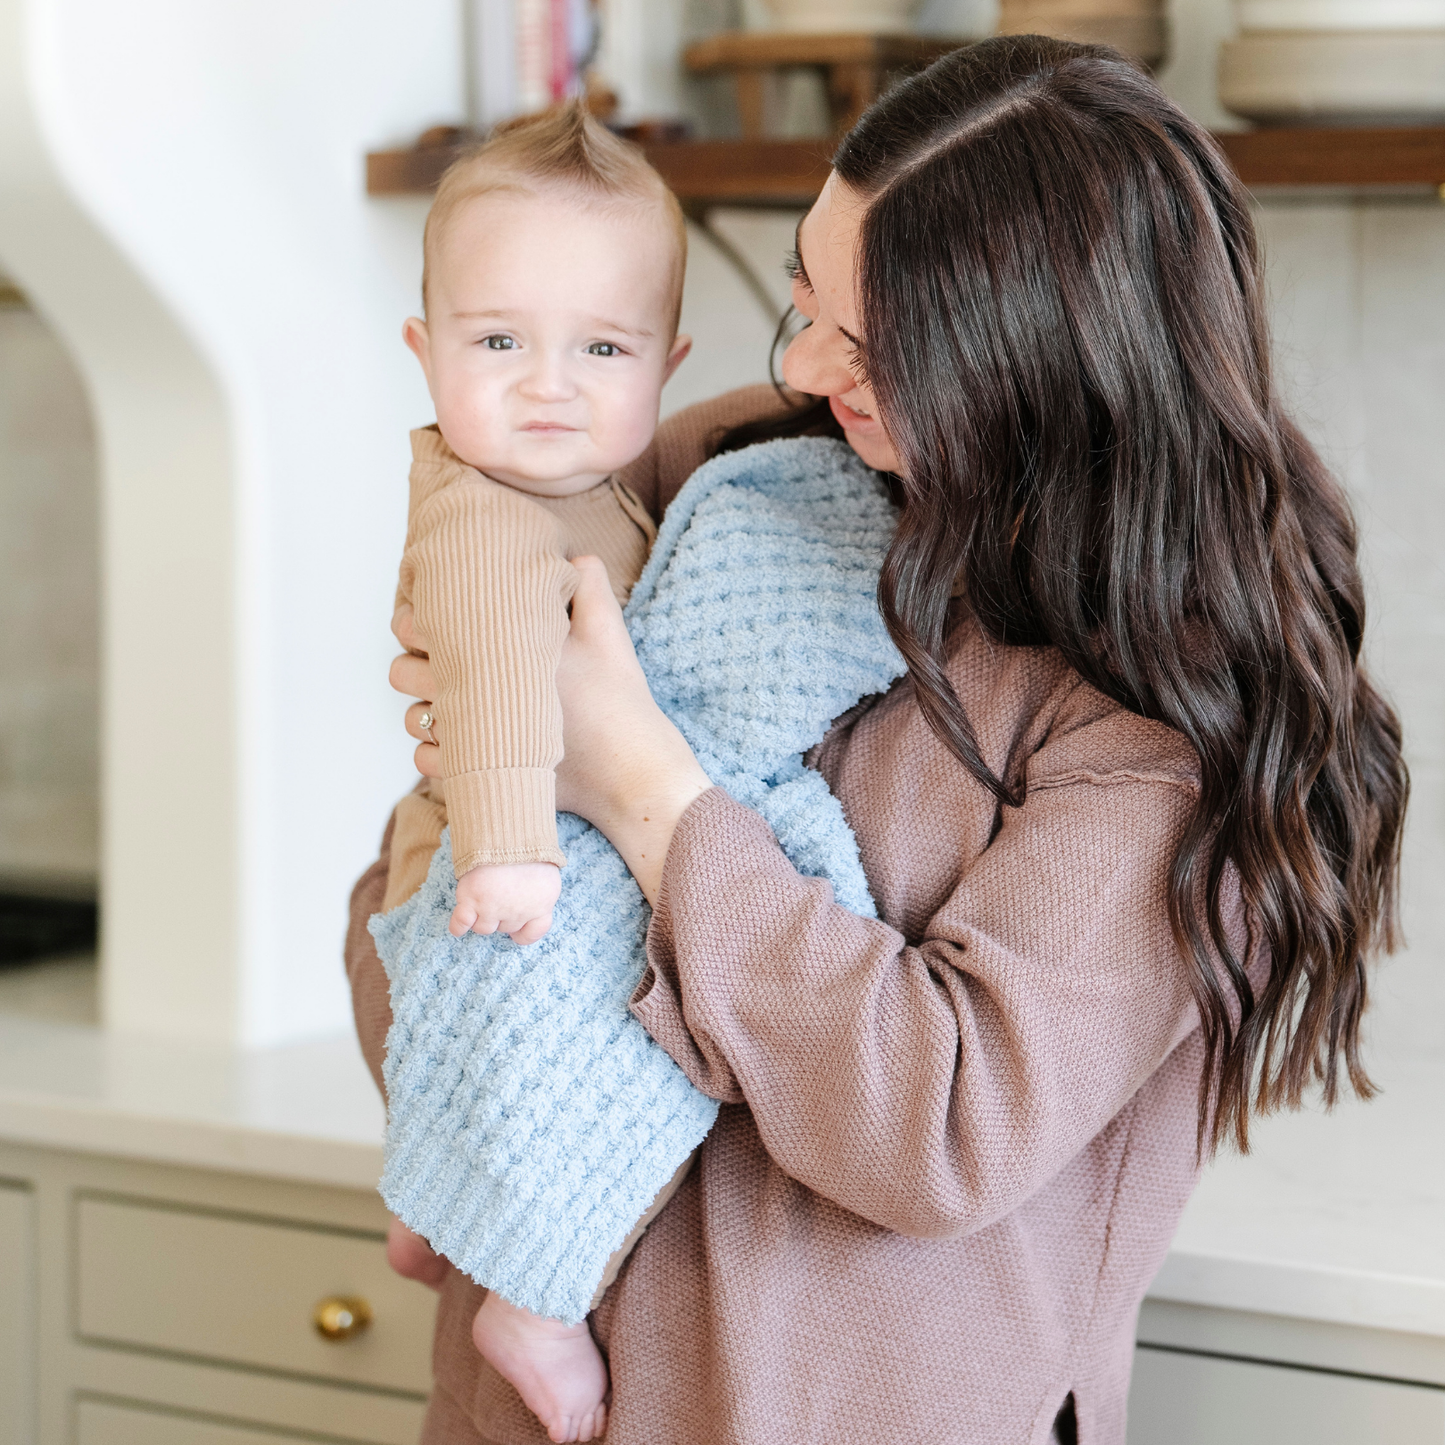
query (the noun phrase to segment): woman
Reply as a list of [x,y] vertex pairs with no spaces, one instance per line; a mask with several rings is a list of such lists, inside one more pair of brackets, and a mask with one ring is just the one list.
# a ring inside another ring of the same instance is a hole
[[[1136,1312],[1195,1180],[1199,1161],[1227,1135],[1245,1144],[1252,1113],[1297,1104],[1310,1081],[1370,1091],[1357,1051],[1369,955],[1390,943],[1405,781],[1397,722],[1361,672],[1362,592],[1347,504],[1272,394],[1258,257],[1245,199],[1214,144],[1116,53],[1028,38],[993,41],[950,56],[879,101],[840,147],[832,179],[800,228],[794,301],[811,324],[786,351],[785,380],[827,406],[739,430],[732,440],[835,423],[865,462],[895,477],[904,513],[880,582],[880,605],[911,672],[892,692],[838,721],[814,759],[852,821],[882,918],[851,916],[787,863],[762,821],[715,788],[650,698],[603,575],[586,563],[561,674],[567,749],[558,798],[611,838],[654,905],[648,971],[632,1007],[653,1035],[724,1109],[691,1177],[649,1232],[593,1320],[613,1376],[613,1445],[777,1445],[781,1442],[1121,1442]],[[535,1422],[468,1345],[477,1289],[445,1271],[428,1442],[540,1441]],[[674,419],[629,480],[658,506],[677,490],[719,416],[756,421],[764,406],[752,392]],[[378,1062],[386,1022],[385,981],[359,926],[348,954],[367,1057]],[[408,656],[393,669],[400,691],[430,696],[426,660]],[[358,926],[380,897],[385,856],[357,888]]]

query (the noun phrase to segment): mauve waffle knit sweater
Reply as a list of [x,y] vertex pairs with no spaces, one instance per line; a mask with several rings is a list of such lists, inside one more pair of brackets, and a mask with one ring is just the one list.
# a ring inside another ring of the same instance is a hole
[[[1024,805],[1001,811],[930,734],[906,683],[836,724],[815,758],[855,828],[881,920],[863,920],[833,905],[828,886],[795,873],[761,820],[715,788],[687,810],[672,841],[634,1012],[697,1084],[725,1103],[692,1174],[647,1233],[592,1319],[614,1381],[609,1445],[921,1445],[1043,1445],[1064,1397],[1075,1394],[1080,1445],[1121,1445],[1136,1313],[1195,1181],[1195,1108],[1202,1054],[1196,1013],[1165,911],[1166,867],[1196,795],[1194,758],[1176,733],[1131,715],[1084,684],[1053,650],[995,647],[961,619],[949,643],[949,671],[993,769],[1027,779]],[[543,1445],[544,1433],[510,1388],[473,1351],[468,1329],[483,1292],[454,1270],[442,1292],[426,1445]],[[625,480],[658,510],[692,470],[716,426],[767,410],[769,393],[756,388],[675,416]],[[348,954],[360,1039],[376,1073],[389,1017],[385,980],[363,923],[385,888],[386,854],[357,885]]]

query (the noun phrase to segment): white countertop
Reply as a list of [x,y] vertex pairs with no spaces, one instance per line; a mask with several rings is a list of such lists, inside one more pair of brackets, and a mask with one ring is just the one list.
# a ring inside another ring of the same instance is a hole
[[[1158,1299],[1445,1337],[1445,1057],[1377,1069],[1385,1092],[1368,1106],[1348,1100],[1331,1117],[1317,1111],[1271,1118],[1257,1125],[1251,1157],[1226,1156],[1211,1166],[1186,1212],[1177,1240],[1150,1293]],[[0,1016],[0,1138],[47,1146],[364,1189],[373,1189],[380,1172],[383,1110],[354,1040],[349,1036],[266,1051],[236,1053],[107,1034],[96,1028]]]
[[0,1015],[0,1139],[203,1168],[213,1168],[343,1187],[374,1189],[381,1172],[382,1103],[351,1035],[274,1049],[239,1052],[108,1033],[95,1027]]

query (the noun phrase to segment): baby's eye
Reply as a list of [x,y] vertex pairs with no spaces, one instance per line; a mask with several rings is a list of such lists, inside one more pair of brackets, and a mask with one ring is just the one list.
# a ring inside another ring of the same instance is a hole
[[585,349],[585,354],[604,357],[618,356],[622,354],[622,348],[615,343],[599,342],[590,343]]
[[505,334],[493,334],[484,338],[483,344],[490,349],[497,350],[515,349],[516,345],[515,339]]

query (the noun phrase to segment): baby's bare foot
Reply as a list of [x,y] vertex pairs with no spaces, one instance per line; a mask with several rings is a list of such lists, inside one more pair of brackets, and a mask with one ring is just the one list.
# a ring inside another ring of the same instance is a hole
[[387,1241],[387,1256],[390,1266],[398,1273],[434,1289],[440,1289],[448,1269],[448,1262],[434,1251],[426,1241],[403,1224],[400,1219],[393,1218],[390,1224]]
[[474,1319],[472,1333],[475,1346],[485,1359],[514,1387],[545,1428],[552,1442],[582,1442],[600,1439],[606,1427],[607,1369],[586,1322],[569,1326],[555,1319],[538,1316],[490,1292]]

